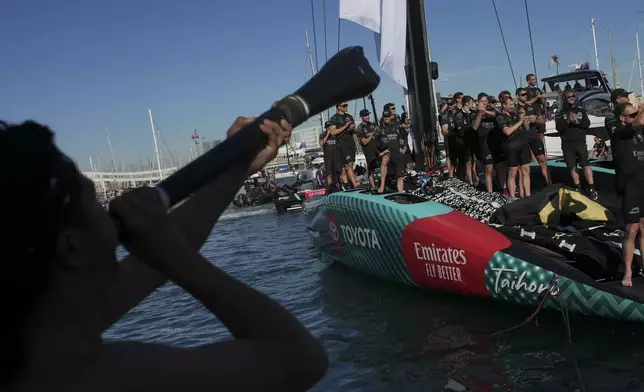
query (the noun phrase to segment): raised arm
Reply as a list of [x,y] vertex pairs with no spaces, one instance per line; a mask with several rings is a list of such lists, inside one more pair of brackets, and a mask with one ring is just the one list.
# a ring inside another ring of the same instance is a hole
[[[188,200],[174,209],[170,214],[173,221],[186,236],[189,246],[196,251],[202,247],[220,216],[227,207],[247,177],[248,168],[243,165],[236,165],[212,183],[199,190]],[[167,276],[150,268],[137,260],[134,256],[130,255],[118,264],[118,272],[116,282],[107,294],[100,310],[102,322],[102,329],[106,330],[150,294],[167,282]],[[285,123],[281,124],[285,129],[280,127],[273,123],[269,129],[262,125],[264,131],[271,134],[269,146],[258,155],[259,160],[254,161],[251,170],[258,170],[267,162],[273,159],[282,140],[290,137],[291,128]],[[229,135],[255,120],[250,118],[238,118],[229,131]]]
[[89,365],[91,369],[83,380],[88,390],[146,390],[165,391],[184,390],[194,392],[221,390],[263,391],[267,390],[302,391],[311,387],[325,374],[328,362],[325,350],[303,326],[285,309],[273,300],[223,272],[201,256],[186,243],[186,237],[164,214],[154,189],[142,188],[112,202],[111,209],[123,221],[129,236],[128,248],[144,262],[163,273],[197,299],[225,325],[235,340],[214,343],[192,349],[174,348],[150,344],[126,342],[106,345]]

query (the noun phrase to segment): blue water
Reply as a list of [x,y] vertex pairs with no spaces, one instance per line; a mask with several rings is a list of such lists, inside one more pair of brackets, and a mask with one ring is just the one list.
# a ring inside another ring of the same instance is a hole
[[[219,222],[202,252],[209,260],[236,277],[274,298],[296,315],[327,348],[331,361],[328,374],[313,390],[318,391],[481,391],[504,390],[565,391],[644,391],[644,325],[613,322],[608,320],[572,315],[570,323],[572,345],[568,342],[566,325],[561,314],[555,311],[542,311],[535,322],[498,336],[490,334],[521,324],[534,309],[421,291],[360,274],[338,265],[325,264],[307,239],[305,218],[299,213],[277,215],[271,206],[228,211]],[[108,339],[133,339],[187,347],[230,338],[222,324],[179,287],[169,284],[154,293],[105,334]]]

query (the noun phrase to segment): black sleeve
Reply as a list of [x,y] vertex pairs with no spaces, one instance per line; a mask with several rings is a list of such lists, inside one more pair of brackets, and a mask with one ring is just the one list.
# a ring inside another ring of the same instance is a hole
[[561,133],[568,129],[569,125],[568,120],[569,113],[567,112],[558,112],[555,118],[555,120],[556,130]]
[[364,124],[360,123],[356,128],[356,130],[355,132],[358,138],[361,139],[366,138],[368,137],[367,132],[367,128]]
[[625,140],[631,139],[635,134],[635,131],[632,125],[622,126],[624,125],[619,125],[616,129],[615,131],[615,135],[618,139]]
[[578,128],[583,129],[588,129],[590,126],[590,120],[588,116],[586,111],[583,108],[582,110],[582,117],[579,122],[578,127]]
[[454,119],[455,126],[457,130],[461,130],[465,128],[467,124],[465,116],[465,112],[460,111],[455,114]]
[[510,126],[509,121],[509,120],[506,116],[500,115],[496,117],[496,123],[498,128],[503,131],[504,128]]
[[440,114],[442,115],[439,115],[439,123],[441,126],[447,124],[448,122],[446,116],[444,114]]
[[337,128],[340,128],[344,126],[344,122],[342,119],[342,117],[337,114],[334,114],[330,119],[329,121]]

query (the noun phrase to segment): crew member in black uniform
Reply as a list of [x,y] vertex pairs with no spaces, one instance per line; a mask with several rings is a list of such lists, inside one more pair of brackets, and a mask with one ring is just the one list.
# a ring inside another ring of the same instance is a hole
[[496,168],[499,184],[503,190],[506,185],[507,170],[504,162],[503,145],[505,138],[501,130],[497,127],[496,118],[498,114],[494,107],[490,104],[487,94],[483,93],[479,93],[477,97],[478,104],[475,118],[472,122],[472,128],[478,133],[478,156],[484,167],[485,184],[487,192],[493,192],[493,179],[494,167],[496,164]]
[[516,184],[517,174],[519,174],[520,186],[520,197],[530,196],[530,178],[529,174],[530,166],[530,151],[527,143],[526,132],[528,125],[524,111],[516,112],[514,102],[511,98],[506,98],[502,103],[502,111],[497,117],[497,124],[507,138],[503,144],[505,159],[508,169],[507,189],[511,197],[516,197]]
[[528,133],[530,137],[528,142],[531,151],[534,156],[535,160],[539,163],[542,175],[546,184],[550,184],[550,178],[549,169],[546,162],[546,157],[544,144],[542,138],[537,130],[541,124],[545,124],[545,117],[538,111],[539,109],[537,106],[528,104],[528,90],[525,88],[519,88],[516,90],[517,104],[517,112],[520,107],[524,111],[529,124]]
[[640,233],[639,251],[644,255],[644,105],[640,105],[639,111],[629,103],[618,103],[615,107],[615,115],[619,122],[611,139],[616,174],[618,194],[622,197],[622,210],[626,228],[622,248],[625,265],[625,274],[622,281],[623,286],[632,286],[632,262],[637,234]]
[[[402,122],[400,117],[397,113],[397,110],[394,103],[386,103],[383,107],[383,112],[388,111],[392,114],[394,120],[398,121],[400,123]],[[379,125],[381,128],[384,122],[384,117],[382,117],[379,122]]]
[[460,92],[453,95],[457,103],[457,107],[454,113],[454,120],[455,128],[449,143],[452,147],[450,157],[452,165],[452,171],[449,176],[452,177],[457,168],[464,168],[467,182],[471,185],[473,184],[472,175],[472,165],[471,160],[472,154],[470,148],[471,146],[468,139],[472,127],[470,113],[463,105],[464,97]]
[[359,114],[361,118],[361,123],[356,128],[356,134],[362,146],[362,149],[366,159],[367,164],[368,176],[370,187],[375,188],[375,181],[374,177],[375,171],[378,167],[379,163],[378,148],[376,139],[378,130],[378,126],[370,121],[370,112],[366,109],[362,109]]
[[597,200],[598,196],[594,186],[593,173],[588,161],[588,149],[586,141],[586,133],[590,125],[590,121],[585,110],[581,107],[575,104],[575,93],[572,91],[565,91],[562,107],[557,113],[555,118],[556,128],[560,135],[562,142],[562,150],[565,163],[567,167],[570,171],[573,183],[578,192],[581,188],[579,176],[577,172],[577,163],[583,168],[585,178],[588,185],[588,196],[593,200]]
[[538,117],[544,117],[543,121],[539,119],[535,125],[536,131],[543,142],[543,140],[546,129],[545,126],[545,116],[546,100],[541,89],[537,85],[537,77],[531,73],[525,76],[529,87],[526,88],[527,94],[527,99],[526,104],[532,106],[534,114]]
[[[353,166],[355,160],[356,150],[356,146],[354,138],[355,124],[354,117],[347,113],[348,107],[348,102],[344,102],[336,106],[337,113],[332,116],[329,121],[331,121],[333,125],[332,130],[336,131],[341,130],[338,140],[343,159],[343,169],[348,180],[354,188],[357,187]],[[342,181],[346,181],[344,177]]]
[[386,110],[382,112],[383,123],[378,134],[381,152],[381,179],[378,191],[384,194],[389,164],[391,164],[397,181],[397,190],[403,193],[403,180],[405,173],[405,163],[400,140],[400,125],[391,111]]
[[401,142],[404,147],[404,154],[405,162],[407,169],[412,169],[414,162],[412,155],[412,150],[411,146],[409,142],[409,138],[410,130],[411,126],[408,113],[404,111],[400,117],[401,125],[400,130],[401,138]]
[[336,191],[336,187],[340,182],[340,177],[342,170],[342,162],[343,162],[340,148],[337,140],[341,131],[334,128],[332,121],[327,121],[325,124],[325,130],[320,135],[319,143],[323,149],[327,188],[329,193]]
[[443,137],[443,142],[445,153],[448,172],[452,173],[451,169],[451,165],[449,157],[449,135],[451,131],[454,127],[453,118],[449,110],[449,106],[447,102],[442,102],[440,106],[439,123]]
[[470,153],[471,163],[471,169],[473,184],[473,186],[478,187],[480,182],[478,171],[478,148],[479,143],[477,131],[473,127],[473,123],[477,116],[474,104],[474,98],[467,95],[463,97],[463,110],[468,113],[469,117],[470,126],[465,136],[466,144],[468,145],[468,149]]

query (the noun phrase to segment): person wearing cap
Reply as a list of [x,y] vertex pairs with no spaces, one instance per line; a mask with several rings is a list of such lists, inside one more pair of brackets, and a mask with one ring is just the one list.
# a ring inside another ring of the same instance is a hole
[[644,255],[644,105],[640,105],[639,111],[631,104],[627,102],[620,102],[615,107],[615,115],[618,120],[611,142],[613,149],[613,154],[616,176],[616,186],[618,195],[622,197],[622,212],[626,226],[622,247],[623,257],[625,264],[625,274],[622,281],[623,286],[632,286],[632,265],[635,241],[639,231],[640,237],[639,251]]
[[404,191],[403,184],[403,180],[406,173],[405,168],[405,160],[400,142],[400,124],[396,120],[393,112],[386,110],[382,112],[383,124],[379,129],[378,138],[380,146],[381,168],[381,179],[378,192],[383,194],[385,189],[388,169],[390,162],[393,167],[395,176],[397,180],[397,189],[400,193]]
[[354,188],[358,186],[357,185],[353,168],[357,149],[354,138],[355,130],[355,122],[353,117],[348,112],[348,102],[343,102],[335,106],[337,111],[329,120],[333,124],[331,128],[333,132],[339,132],[338,140],[338,144],[342,157],[343,171],[342,180],[347,187],[349,181]]
[[[631,93],[621,88],[617,88],[611,92],[611,99],[612,109],[614,109],[618,104],[623,103],[629,103],[629,96]],[[611,112],[606,115],[605,120],[605,127],[611,137],[620,123],[619,119],[612,110]]]
[[319,143],[323,149],[327,188],[330,194],[336,190],[336,185],[340,183],[340,177],[342,170],[342,157],[339,145],[338,144],[338,137],[341,131],[334,127],[333,121],[326,121],[324,125],[325,129],[320,135]]
[[378,126],[370,120],[370,112],[366,109],[362,109],[359,113],[362,122],[356,127],[356,134],[362,146],[362,149],[367,162],[368,178],[370,187],[375,188],[375,181],[374,177],[375,171],[378,167],[379,164],[378,159],[378,148],[376,140],[374,138],[378,131]]

